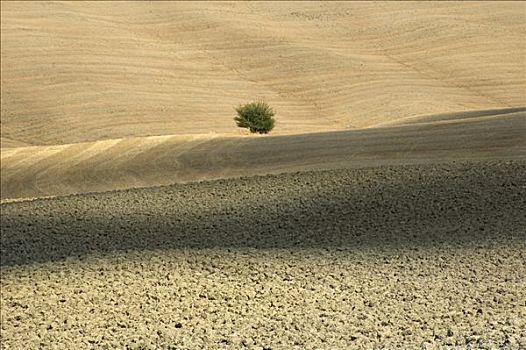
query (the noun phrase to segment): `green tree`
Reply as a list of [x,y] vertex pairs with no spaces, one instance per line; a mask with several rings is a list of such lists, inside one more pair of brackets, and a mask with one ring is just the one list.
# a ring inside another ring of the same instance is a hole
[[266,102],[256,101],[237,107],[236,110],[238,116],[234,118],[238,126],[244,128],[248,128],[253,133],[267,134],[274,128],[275,122],[273,110]]

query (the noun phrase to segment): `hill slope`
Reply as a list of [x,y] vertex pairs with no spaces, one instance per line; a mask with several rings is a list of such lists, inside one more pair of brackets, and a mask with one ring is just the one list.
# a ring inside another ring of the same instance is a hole
[[63,144],[142,136],[216,133],[239,134],[232,120],[235,105],[254,99],[265,99],[278,110],[278,134],[330,131],[368,127],[413,116],[472,110],[525,106],[526,74],[524,60],[526,28],[526,4],[518,2],[414,3],[262,3],[233,3],[133,2],[125,5],[109,2],[1,2],[1,81],[2,147]]
[[1,199],[7,199],[49,196],[137,187],[144,187],[200,180],[330,168],[375,166],[393,164],[431,163],[470,159],[497,159],[526,158],[526,110],[510,113],[481,111],[478,118],[474,112],[466,117],[465,113],[455,120],[452,115],[427,118],[434,122],[362,130],[262,137],[237,137],[216,135],[174,136],[165,136],[118,139],[66,145],[23,147],[3,150],[1,160]]

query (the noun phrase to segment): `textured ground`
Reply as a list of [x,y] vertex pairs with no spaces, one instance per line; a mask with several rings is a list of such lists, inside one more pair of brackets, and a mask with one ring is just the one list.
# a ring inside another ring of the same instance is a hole
[[[29,2],[1,1],[1,124],[0,147],[1,253],[0,342],[2,349],[134,348],[171,349],[244,348],[265,349],[474,348],[526,349],[526,138],[526,67],[525,62],[526,2],[145,2]],[[255,136],[234,126],[234,106],[256,99],[264,99],[276,109],[277,125],[271,136]],[[112,190],[163,185],[209,179],[223,180],[118,192]],[[287,174],[229,180],[224,178],[283,173]],[[41,197],[84,193],[76,196],[45,199]],[[35,197],[39,200],[5,203]]]
[[[342,167],[359,167],[382,164],[416,163],[468,159],[509,158],[512,144],[526,154],[526,140],[516,138],[526,132],[526,63],[526,2],[180,2],[138,1],[130,3],[86,1],[82,2],[2,1],[1,5],[1,125],[0,146],[2,181],[1,200],[28,198],[152,186],[215,178]],[[233,123],[236,105],[257,99],[266,100],[276,111],[277,124],[270,139],[253,137]]]
[[337,2],[134,2],[125,6],[117,2],[8,2],[1,2],[2,147],[64,144],[141,136],[219,133],[237,134],[238,130],[232,120],[235,106],[253,99],[264,99],[278,110],[278,125],[273,133],[283,134],[342,130],[367,127],[403,118],[441,113],[525,106],[526,72],[524,62],[526,26],[526,4],[522,2]]
[[6,200],[105,191],[135,187],[145,187],[201,180],[311,170],[422,163],[434,163],[455,160],[526,158],[526,107],[431,116],[424,119],[405,120],[407,124],[360,130],[292,135],[254,137],[168,136],[133,138],[67,145],[22,147],[2,150],[0,170],[2,174],[0,200]]
[[4,349],[53,348],[94,348],[201,349],[205,348],[304,349],[394,348],[523,349],[526,345],[526,161],[493,161],[314,172],[219,181],[6,204],[1,205],[2,309],[1,340]]

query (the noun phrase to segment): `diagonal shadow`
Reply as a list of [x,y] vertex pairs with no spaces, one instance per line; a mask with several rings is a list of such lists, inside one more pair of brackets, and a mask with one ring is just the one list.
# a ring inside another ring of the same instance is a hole
[[417,248],[433,246],[463,246],[503,244],[526,244],[526,161],[493,162],[482,162],[335,170],[235,179],[67,197],[29,202],[5,204],[1,206],[1,266],[9,266],[61,260],[67,258],[129,250],[230,248],[285,249],[384,249]]

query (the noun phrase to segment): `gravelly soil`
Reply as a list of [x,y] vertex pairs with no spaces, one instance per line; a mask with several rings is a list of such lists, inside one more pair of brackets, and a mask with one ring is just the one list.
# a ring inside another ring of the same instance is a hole
[[6,204],[1,206],[2,309],[1,340],[3,349],[71,348],[208,349],[233,348],[274,349],[473,348],[526,349],[526,161],[505,161],[311,172],[219,181]]

